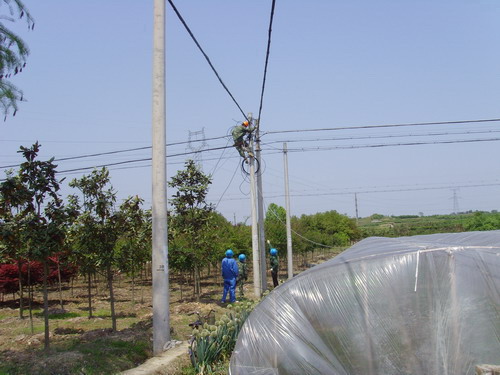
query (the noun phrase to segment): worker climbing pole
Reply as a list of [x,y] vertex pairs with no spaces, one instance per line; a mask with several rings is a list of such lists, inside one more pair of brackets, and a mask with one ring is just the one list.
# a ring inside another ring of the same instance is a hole
[[254,148],[255,140],[255,134],[256,126],[253,124],[254,120],[251,116],[251,114],[249,114],[248,118],[240,124],[233,127],[231,133],[233,138],[234,146],[242,158],[242,169],[244,173],[248,175],[250,174],[250,170],[249,166],[252,160],[255,162],[255,172],[258,173],[260,165],[259,161],[255,157],[255,152]]

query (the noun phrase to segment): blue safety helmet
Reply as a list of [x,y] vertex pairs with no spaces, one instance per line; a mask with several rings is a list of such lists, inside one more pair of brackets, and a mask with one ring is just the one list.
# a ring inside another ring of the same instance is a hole
[[227,258],[232,258],[234,254],[232,250],[230,249],[228,249],[225,254]]
[[270,255],[275,256],[278,254],[278,253],[277,249],[273,248],[271,249],[270,250]]
[[240,254],[238,258],[240,262],[244,262],[246,260],[246,256],[244,254]]

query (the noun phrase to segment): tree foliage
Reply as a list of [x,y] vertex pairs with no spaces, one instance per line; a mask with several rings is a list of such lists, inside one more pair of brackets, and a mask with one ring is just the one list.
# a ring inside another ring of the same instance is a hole
[[478,231],[495,230],[500,229],[500,214],[496,213],[479,212],[475,212],[473,216],[466,221],[464,226],[467,231]]
[[[361,235],[354,220],[333,210],[309,215],[305,215],[291,218],[292,235],[293,249],[294,253],[302,253],[314,250],[323,246],[330,247],[338,247],[347,246],[359,239]],[[285,255],[287,246],[286,231],[286,209],[273,203],[269,205],[265,221],[266,237],[269,239],[272,246],[280,250],[280,254]]]
[[[30,147],[21,147],[18,152],[22,154],[25,160],[20,166],[18,177],[7,179],[6,185],[2,185],[2,212],[5,224],[1,233],[8,232],[6,244],[10,251],[15,251],[10,246],[17,245],[18,270],[21,271],[21,256],[29,260],[38,260],[43,266],[44,315],[45,321],[45,348],[49,348],[48,295],[47,287],[49,274],[49,258],[61,250],[66,237],[66,230],[67,214],[59,194],[60,182],[56,176],[56,166],[53,162],[53,158],[47,161],[38,161],[38,155],[41,145],[37,142]],[[30,273],[28,270],[28,280],[26,284],[30,285]],[[15,217],[12,210],[15,206],[17,211]],[[22,238],[22,244],[17,242],[18,238]],[[25,253],[18,253],[24,248]],[[18,219],[10,221],[11,217]]]
[[[83,197],[80,214],[73,231],[74,247],[76,258],[82,262],[88,275],[95,269],[102,271],[107,277],[112,319],[112,329],[116,331],[116,317],[114,309],[113,270],[116,260],[115,246],[120,235],[119,216],[115,211],[116,193],[110,184],[109,171],[105,168],[93,170],[90,175],[71,181],[70,186],[79,189]],[[73,196],[73,201],[77,204],[78,198]]]
[[0,7],[3,14],[0,17],[0,105],[6,118],[12,108],[14,116],[18,109],[17,102],[23,100],[23,92],[7,79],[21,72],[25,68],[29,50],[25,42],[15,33],[6,26],[5,21],[13,22],[17,19],[24,19],[27,23],[29,29],[34,29],[34,20],[30,13],[21,0],[1,0]]
[[265,229],[266,237],[274,248],[281,249],[280,253],[284,256],[286,255],[287,244],[286,225],[286,209],[273,203],[271,203],[268,207],[265,218],[264,225]]
[[181,255],[180,259],[184,259],[184,263],[180,262],[172,262],[172,265],[177,265],[185,270],[190,263],[194,270],[194,278],[195,282],[194,289],[195,295],[198,299],[201,293],[200,276],[200,271],[209,256],[212,248],[210,238],[210,224],[213,218],[213,207],[205,201],[211,182],[211,178],[203,173],[191,159],[185,162],[185,169],[179,171],[172,178],[168,185],[176,190],[170,201],[173,211],[169,218],[170,243],[174,253]]

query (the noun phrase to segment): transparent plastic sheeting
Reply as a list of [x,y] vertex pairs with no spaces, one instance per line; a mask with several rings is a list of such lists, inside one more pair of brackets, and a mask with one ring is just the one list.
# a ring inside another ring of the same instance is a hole
[[402,375],[449,375],[474,374],[476,364],[500,364],[500,231],[429,235],[397,238],[367,238],[331,260],[307,270],[273,290],[252,312],[242,328],[230,364],[230,375],[258,374],[303,375],[311,374]]

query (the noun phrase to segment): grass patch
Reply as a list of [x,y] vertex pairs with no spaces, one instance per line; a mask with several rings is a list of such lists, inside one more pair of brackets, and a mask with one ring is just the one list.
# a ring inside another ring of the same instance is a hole
[[84,354],[85,358],[92,359],[91,363],[84,361],[83,366],[79,369],[85,369],[84,374],[106,374],[118,372],[124,369],[131,368],[145,361],[151,354],[148,341],[136,341],[132,342],[122,341],[98,340],[90,343],[78,344],[72,349]]
[[111,317],[111,313],[110,310],[100,309],[98,310],[96,310],[93,314],[94,317],[103,318],[109,318]]
[[80,374],[93,375],[115,374],[143,363],[146,359],[152,356],[150,345],[148,337],[144,336],[132,341],[125,341],[112,338],[104,338],[89,342],[73,341],[69,346],[52,348],[50,352],[45,354],[40,350],[33,351],[32,356],[25,354],[24,358],[14,357],[10,358],[3,353],[4,358],[0,361],[0,375],[51,375],[55,374],[60,375]]
[[[84,315],[74,312],[65,312],[67,313],[50,314],[49,316],[49,320],[60,320],[69,318],[73,318],[82,316]],[[43,312],[41,315],[42,315],[43,318]]]
[[31,328],[29,324],[29,320],[27,320],[27,325],[16,330],[17,334],[23,335],[27,335],[36,334],[44,332],[44,326],[42,322],[42,324],[38,323],[35,322],[33,328],[33,332],[32,334]]

